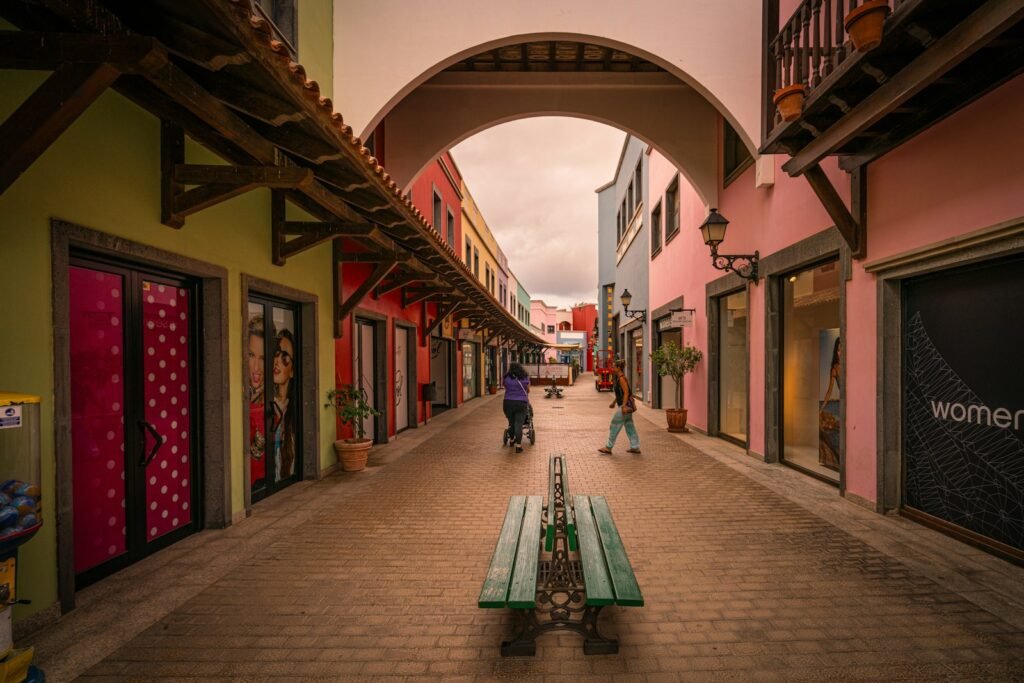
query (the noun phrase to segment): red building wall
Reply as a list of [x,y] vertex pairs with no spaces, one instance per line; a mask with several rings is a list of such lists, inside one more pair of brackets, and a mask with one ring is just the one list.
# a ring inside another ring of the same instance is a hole
[[[394,332],[396,321],[416,325],[415,353],[417,368],[417,377],[414,398],[417,404],[417,424],[422,424],[425,418],[429,418],[429,408],[420,400],[424,385],[429,384],[431,367],[429,345],[423,342],[424,310],[429,320],[433,320],[436,313],[434,305],[415,304],[407,308],[402,308],[400,291],[394,291],[376,299],[370,294],[360,302],[358,308],[374,319],[383,318],[385,334],[385,358],[377,360],[387,364],[385,386],[378,389],[386,397],[394,397],[395,383]],[[443,199],[443,217],[449,211],[455,216],[455,242],[452,249],[461,257],[458,247],[461,242],[461,196],[459,188],[462,179],[450,155],[446,153],[425,170],[410,188],[413,203],[432,224],[433,194],[436,189]],[[352,384],[354,359],[353,350],[354,319],[351,314],[342,324],[342,338],[335,340],[336,385]],[[373,269],[371,264],[344,264],[342,272],[342,291],[344,296],[351,295],[365,280]],[[385,400],[389,438],[395,435],[396,414],[393,400]],[[461,387],[462,377],[460,355],[456,367],[456,405],[462,403]],[[446,226],[440,226],[438,231],[446,242]],[[338,437],[343,438],[350,435],[339,426]]]
[[584,304],[572,308],[572,330],[585,331],[587,335],[586,372],[593,371],[593,353],[592,345],[594,341],[593,331],[597,320],[597,308],[595,304]]

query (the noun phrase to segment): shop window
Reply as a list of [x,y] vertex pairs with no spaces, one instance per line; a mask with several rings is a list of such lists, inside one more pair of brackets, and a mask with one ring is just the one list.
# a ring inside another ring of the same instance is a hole
[[667,245],[675,236],[679,231],[680,224],[679,211],[679,177],[676,176],[666,191],[664,211],[665,213],[665,244]]
[[748,359],[747,334],[748,313],[747,308],[747,295],[746,290],[718,298],[719,401],[719,433],[745,445],[747,440],[747,408],[748,404],[747,387]]
[[824,479],[836,482],[839,478],[842,388],[840,383],[842,355],[840,327],[839,271],[836,261],[790,274],[783,278],[782,295],[783,322],[781,409],[782,456],[784,461]]

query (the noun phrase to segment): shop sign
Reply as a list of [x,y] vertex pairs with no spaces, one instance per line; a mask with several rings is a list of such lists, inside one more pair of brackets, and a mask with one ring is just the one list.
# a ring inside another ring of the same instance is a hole
[[1024,297],[1024,260],[1018,258],[996,264],[987,264],[924,276],[906,282],[903,327],[903,408],[906,505],[1019,550],[1024,550],[1024,517],[1020,513],[1024,456],[1024,393],[1020,390],[1024,371],[1024,327],[1014,315]]
[[671,313],[671,319],[672,327],[692,327],[693,325],[694,311],[675,311]]
[[450,316],[445,318],[442,322],[441,329],[442,336],[450,338],[453,336],[453,329],[452,320]]
[[464,341],[475,341],[477,336],[474,330],[467,328],[460,328],[458,331],[458,339]]

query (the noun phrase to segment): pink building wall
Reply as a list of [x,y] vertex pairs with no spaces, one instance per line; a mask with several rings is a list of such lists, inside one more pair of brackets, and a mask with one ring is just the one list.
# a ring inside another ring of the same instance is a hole
[[[557,332],[558,318],[556,307],[548,306],[541,300],[535,300],[530,301],[530,322],[534,327],[538,327],[540,331],[538,335],[553,344],[556,343],[557,333],[547,333],[549,325],[554,327]],[[543,353],[543,357],[546,362],[548,358],[557,356],[556,352],[551,349],[545,349]]]
[[[1020,76],[871,164],[868,174],[868,254],[866,260],[854,262],[852,279],[846,283],[846,471],[847,491],[872,502],[876,500],[877,448],[876,417],[877,377],[877,279],[863,269],[865,263],[1024,216],[1024,137],[1018,130],[1024,107],[1024,76]],[[763,257],[830,227],[832,222],[804,178],[791,178],[780,169],[785,157],[777,156],[774,186],[756,189],[753,165],[720,192],[720,212],[731,221],[721,250],[725,253],[752,253],[756,248]],[[705,284],[723,275],[711,266],[709,252],[696,230],[707,212],[694,191],[683,180],[680,193],[680,232],[650,263],[650,306],[655,309],[682,294],[686,306],[696,308],[694,327],[684,330],[684,340],[707,353],[708,337]],[[765,286],[763,280],[749,287],[750,452],[759,455],[765,454]],[[707,362],[684,381],[685,400],[691,424],[707,429]],[[676,173],[674,168],[656,151],[650,161],[649,202],[653,208]],[[849,179],[832,157],[821,164],[841,195],[849,203]]]

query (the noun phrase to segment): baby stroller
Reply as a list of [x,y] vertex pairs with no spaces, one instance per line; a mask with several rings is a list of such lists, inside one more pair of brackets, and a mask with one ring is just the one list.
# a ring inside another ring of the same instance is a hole
[[[528,409],[526,418],[523,425],[523,434],[529,441],[534,446],[536,437],[534,425],[534,413],[532,404],[527,403]],[[503,446],[514,446],[514,436],[511,425],[503,431]]]

